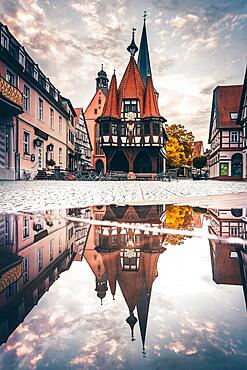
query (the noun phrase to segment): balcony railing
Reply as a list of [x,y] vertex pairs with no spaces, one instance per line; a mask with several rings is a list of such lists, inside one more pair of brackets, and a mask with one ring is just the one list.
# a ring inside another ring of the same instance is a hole
[[20,109],[22,109],[23,103],[23,96],[20,90],[14,86],[13,86],[6,81],[1,75],[0,77],[0,95],[1,95],[12,103],[20,107]]

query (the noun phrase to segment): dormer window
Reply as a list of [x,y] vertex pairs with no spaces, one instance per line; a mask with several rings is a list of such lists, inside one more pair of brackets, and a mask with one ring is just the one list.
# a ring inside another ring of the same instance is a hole
[[8,50],[9,48],[9,39],[6,34],[2,32],[1,35],[1,45]]
[[137,99],[133,99],[129,100],[124,100],[124,113],[132,112],[137,113],[138,111],[138,103]]
[[123,271],[138,271],[139,267],[140,253],[140,249],[121,249],[120,254],[121,262],[121,266]]
[[33,76],[37,81],[38,79],[38,69],[36,65],[34,65]]
[[20,49],[19,51],[19,62],[24,68],[25,66],[25,55]]
[[46,79],[45,86],[46,89],[49,93],[50,87],[49,79]]
[[238,113],[236,112],[230,112],[230,116],[231,120],[236,120],[238,116]]

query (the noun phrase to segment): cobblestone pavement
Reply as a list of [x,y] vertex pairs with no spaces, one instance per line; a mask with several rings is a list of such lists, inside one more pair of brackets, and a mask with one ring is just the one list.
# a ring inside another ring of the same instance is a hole
[[[111,182],[107,181],[103,182],[63,181],[34,181],[0,182],[0,212],[33,211],[49,209],[84,206],[88,205],[107,204],[115,203],[116,204],[144,202],[156,202],[169,203],[182,201],[184,199],[207,196],[215,194],[218,195],[243,192],[247,192],[247,187],[247,182],[225,182],[209,180],[205,181],[180,180],[169,182],[134,181],[124,182]],[[228,194],[225,199],[230,199]]]

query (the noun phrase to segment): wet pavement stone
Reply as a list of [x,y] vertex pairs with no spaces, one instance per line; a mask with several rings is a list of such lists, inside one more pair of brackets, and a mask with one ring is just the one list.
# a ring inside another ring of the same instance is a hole
[[219,181],[210,180],[206,181],[181,180],[177,181],[166,182],[154,181],[105,181],[101,182],[67,181],[13,181],[0,182],[0,212],[35,211],[39,210],[86,206],[89,205],[114,204],[123,204],[135,202],[157,202],[172,203],[184,198],[228,194],[234,193],[247,192],[247,182]]

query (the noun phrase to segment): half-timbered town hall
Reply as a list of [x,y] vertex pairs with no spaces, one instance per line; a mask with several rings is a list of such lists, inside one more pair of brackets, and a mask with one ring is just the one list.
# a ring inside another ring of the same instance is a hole
[[101,146],[106,156],[107,167],[107,171],[122,171],[128,173],[129,178],[134,177],[138,174],[143,173],[152,175],[163,171],[164,163],[165,143],[167,138],[164,126],[165,118],[160,115],[158,104],[158,94],[154,87],[153,82],[148,47],[146,31],[145,16],[141,40],[138,62],[137,64],[135,60],[135,55],[138,49],[135,43],[135,29],[133,29],[132,40],[127,49],[130,54],[130,59],[119,86],[117,86],[117,79],[114,71],[111,81],[108,94],[102,114],[97,120],[100,125],[100,130]]

